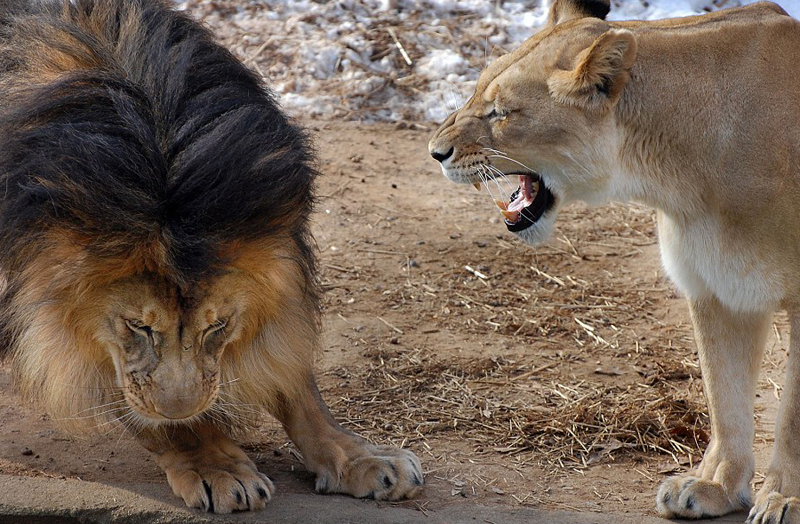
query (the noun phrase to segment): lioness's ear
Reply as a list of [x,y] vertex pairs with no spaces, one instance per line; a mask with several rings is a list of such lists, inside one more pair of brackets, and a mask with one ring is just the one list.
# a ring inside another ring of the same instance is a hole
[[605,19],[610,10],[610,0],[553,0],[548,17],[548,24],[555,25],[570,20],[587,17],[595,17],[601,19]]
[[589,48],[579,53],[575,60],[576,66],[572,71],[555,71],[548,80],[548,87],[551,95],[562,103],[581,107],[586,109],[603,111],[612,108],[618,99],[629,78],[629,70],[635,61],[636,53],[636,41],[631,31],[614,29],[599,36]]

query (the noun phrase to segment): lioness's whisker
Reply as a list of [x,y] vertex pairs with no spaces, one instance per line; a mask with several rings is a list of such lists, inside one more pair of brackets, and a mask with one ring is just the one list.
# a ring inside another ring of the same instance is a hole
[[[518,190],[517,189],[507,175],[503,173],[497,168],[493,166],[486,164],[480,164],[485,169],[487,169],[495,175],[491,177],[495,181],[499,178],[503,179],[505,183],[511,187],[511,194]],[[519,210],[520,215],[532,221],[535,221],[535,219],[527,207],[523,207],[523,208]],[[510,202],[510,195],[508,199]]]
[[501,171],[496,167],[489,164],[485,165],[488,170],[496,175],[494,178],[501,178],[507,185],[509,187],[510,193],[516,192],[516,187],[506,174]]
[[499,155],[507,155],[503,151],[489,147],[483,147],[482,149],[493,153]]
[[574,165],[578,167],[586,174],[591,176],[592,172],[582,163],[575,159],[573,155],[568,152],[566,152],[566,156],[572,161]]
[[487,173],[483,164],[482,163],[479,167],[478,173],[482,180],[490,196],[494,200],[498,200],[502,199],[502,190],[500,194],[496,196],[492,190],[490,182],[489,184],[490,177],[488,173]]
[[507,180],[504,174],[492,166],[487,164],[482,164],[483,168],[488,171],[487,176],[497,187],[504,201],[510,200],[510,193],[500,185],[500,183],[497,179],[499,177]]
[[509,161],[515,163],[524,168],[532,173],[535,173],[536,171],[527,166],[521,162],[512,158],[507,155],[503,154],[494,154],[492,155],[488,155],[488,157],[493,158],[491,157],[501,158]]

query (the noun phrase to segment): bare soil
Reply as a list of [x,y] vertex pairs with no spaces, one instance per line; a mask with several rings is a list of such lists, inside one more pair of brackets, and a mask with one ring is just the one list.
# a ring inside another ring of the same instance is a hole
[[[487,193],[447,182],[425,150],[431,130],[420,124],[406,125],[306,122],[316,133],[323,173],[313,227],[320,254],[320,279],[325,292],[325,347],[318,364],[320,387],[335,417],[347,427],[375,441],[409,447],[423,459],[428,487],[420,498],[400,504],[423,511],[465,501],[588,511],[653,513],[655,489],[664,476],[687,469],[700,459],[709,431],[688,311],[659,267],[654,212],[640,207],[615,205],[598,208],[573,205],[560,214],[557,233],[548,245],[532,250],[507,233]],[[117,485],[132,481],[165,483],[164,475],[130,437],[119,429],[88,440],[75,441],[57,431],[56,423],[14,394],[6,366],[0,372],[0,473],[34,476],[71,477]],[[269,423],[246,448],[282,492],[312,492],[313,480],[277,423]],[[789,335],[784,318],[777,318],[759,387],[756,448],[759,469],[765,467]]]

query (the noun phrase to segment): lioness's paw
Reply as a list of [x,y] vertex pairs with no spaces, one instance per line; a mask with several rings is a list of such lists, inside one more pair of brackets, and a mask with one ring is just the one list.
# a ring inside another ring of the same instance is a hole
[[421,491],[424,482],[421,464],[416,455],[406,450],[389,446],[371,446],[367,448],[368,454],[354,459],[346,464],[338,480],[325,473],[318,475],[316,485],[317,491],[323,493],[345,493],[360,498],[372,498],[378,500],[396,500],[413,497]]
[[757,498],[756,503],[751,510],[746,522],[749,524],[800,524],[800,498],[794,497],[786,497],[775,491],[765,494],[759,494]]
[[175,494],[181,497],[189,507],[201,508],[206,511],[216,513],[230,513],[234,511],[256,510],[264,508],[274,493],[274,485],[268,477],[258,471],[252,462],[231,459],[227,462],[218,460],[213,464],[194,464],[187,462],[166,469],[168,481]]
[[696,519],[720,516],[731,512],[749,507],[750,503],[749,493],[734,495],[732,499],[720,483],[691,476],[676,476],[668,479],[661,484],[656,499],[657,510],[662,517],[669,518],[679,517]]

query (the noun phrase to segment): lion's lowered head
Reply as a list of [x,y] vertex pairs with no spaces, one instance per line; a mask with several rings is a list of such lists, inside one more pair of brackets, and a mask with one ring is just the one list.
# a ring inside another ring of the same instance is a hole
[[[559,208],[572,200],[600,200],[611,192],[613,166],[606,162],[619,145],[614,109],[629,79],[629,70],[636,59],[636,40],[630,31],[612,28],[603,19],[609,10],[609,2],[602,0],[556,0],[551,8],[548,24],[516,50],[497,59],[481,74],[474,94],[465,106],[449,116],[430,140],[429,151],[440,164],[446,177],[458,183],[485,184],[505,214],[507,227],[531,244],[545,240],[550,234]],[[519,189],[509,195],[504,176],[519,182]]]
[[[281,388],[304,387],[317,331],[317,302],[307,228],[315,172],[313,154],[303,133],[285,118],[259,80],[213,41],[209,34],[180,13],[167,11],[155,0],[80,1],[32,5],[58,14],[14,10],[13,34],[0,33],[0,90],[5,97],[0,114],[0,174],[4,193],[0,205],[0,265],[6,283],[2,301],[3,339],[12,359],[19,387],[28,396],[39,400],[54,418],[73,429],[104,426],[108,418],[150,427],[190,422],[204,416],[227,417],[239,406],[277,402]],[[47,22],[55,16],[71,19],[63,27]],[[107,41],[97,37],[96,27],[107,28]],[[298,343],[273,338],[277,336],[297,337]],[[148,17],[147,9],[160,10],[157,17]],[[135,61],[148,56],[147,65]]]

